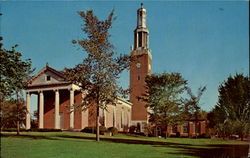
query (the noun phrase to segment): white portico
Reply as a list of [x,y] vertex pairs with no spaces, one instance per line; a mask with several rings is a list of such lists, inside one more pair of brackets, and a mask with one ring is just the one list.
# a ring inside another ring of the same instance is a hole
[[[38,122],[38,127],[43,128],[68,130],[72,129],[77,130],[83,129],[88,126],[92,126],[92,127],[96,125],[96,114],[94,102],[89,102],[90,105],[86,105],[87,109],[81,106],[83,98],[86,93],[82,92],[79,86],[67,81],[63,73],[52,68],[46,65],[43,69],[30,79],[26,88],[26,102],[28,111],[26,117],[26,129],[31,129],[31,118],[30,113],[31,95],[37,95]],[[124,99],[119,98],[116,105],[108,105],[106,111],[104,110],[100,117],[101,117],[99,124],[108,127],[116,127],[120,131],[127,131],[131,121],[131,108],[132,104]]]
[[[26,129],[30,129],[30,123],[31,119],[30,112],[31,95],[34,94],[38,96],[38,103],[39,121],[38,128],[50,128],[61,129],[65,128],[64,124],[65,125],[69,124],[69,128],[72,129],[74,128],[74,121],[75,117],[74,106],[74,99],[77,92],[78,94],[80,89],[78,86],[67,81],[62,73],[46,65],[43,69],[34,76],[28,81],[28,85],[26,88],[26,102],[27,106],[26,123]],[[64,99],[62,99],[61,95],[65,96],[64,97],[68,95],[69,103]],[[66,107],[68,114],[61,112],[63,114],[60,114],[60,108],[62,112]],[[69,123],[64,122],[65,118],[69,115]],[[44,126],[46,120],[47,127]],[[64,103],[64,106],[60,105]]]

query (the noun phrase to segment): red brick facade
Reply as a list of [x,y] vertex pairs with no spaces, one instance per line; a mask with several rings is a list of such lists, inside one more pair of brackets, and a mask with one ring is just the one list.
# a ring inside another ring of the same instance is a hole
[[[146,87],[145,81],[145,77],[150,73],[149,66],[150,64],[151,66],[151,59],[148,54],[143,54],[141,55],[135,56],[135,60],[131,63],[130,70],[130,90],[131,88],[130,102],[133,103],[132,110],[132,120],[146,120],[148,119],[148,115],[147,110],[145,107],[146,103],[140,99],[138,98],[141,97],[146,90],[145,85]],[[140,51],[140,53],[145,53],[142,51]],[[137,65],[140,63],[140,66]]]
[[133,60],[130,66],[130,87],[131,91],[130,96],[130,102],[133,104],[132,109],[132,121],[133,125],[140,127],[139,131],[143,132],[145,124],[148,123],[148,109],[144,106],[147,104],[138,97],[140,97],[144,94],[145,94],[146,89],[145,88],[145,77],[149,74],[151,73],[152,59],[152,57],[149,48],[149,32],[146,25],[146,9],[142,7],[137,10],[137,25],[135,30],[134,31],[134,47],[132,51],[131,50],[131,55],[133,58]]
[[[31,93],[38,96],[37,106],[39,118],[38,123],[40,128],[56,128],[66,130],[71,129],[75,129],[79,130],[84,128],[88,126],[96,126],[96,106],[89,106],[88,110],[83,110],[79,105],[81,104],[83,95],[82,94],[79,87],[71,83],[65,81],[62,74],[59,72],[47,66],[46,66],[36,75],[32,78],[28,85],[26,89],[27,95],[27,100],[30,100]],[[108,105],[107,111],[100,110],[101,120],[99,125],[102,125],[106,127],[117,127],[121,131],[127,130],[130,125],[131,115],[131,103],[128,102],[122,99],[117,99],[117,105]],[[26,124],[30,124],[28,118],[29,113],[27,113],[26,120],[27,120]],[[70,107],[75,107],[72,109],[74,112],[70,112]],[[50,80],[48,82],[47,79],[49,75]],[[58,107],[58,111],[56,111],[56,107]],[[26,128],[31,126],[27,125]],[[27,107],[31,107],[28,104]],[[30,101],[27,102],[30,104]]]
[[[182,124],[174,126],[168,126],[167,129],[167,135],[170,137],[190,137],[203,136],[207,133],[206,128],[206,120],[199,120],[198,122],[192,121],[188,121]],[[158,126],[154,131],[154,135],[157,136],[164,135],[165,137],[166,129],[166,128]]]

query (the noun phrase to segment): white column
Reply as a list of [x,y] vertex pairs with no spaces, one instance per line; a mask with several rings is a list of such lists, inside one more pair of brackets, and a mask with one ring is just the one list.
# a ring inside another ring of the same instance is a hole
[[104,120],[104,124],[105,128],[107,126],[106,122],[107,124],[106,119],[106,111],[107,110],[103,109],[103,114]]
[[30,111],[30,93],[28,93],[30,92],[26,93],[26,109],[27,107],[26,116],[26,129],[30,129],[30,120],[31,122],[30,118],[31,120]]
[[39,128],[44,128],[44,119],[43,121],[44,117],[44,96],[42,91],[40,91],[39,98]]
[[59,115],[59,92],[57,89],[55,92],[55,117],[54,122],[55,120],[54,125],[55,123],[55,129],[59,129],[60,128]]
[[116,122],[116,109],[114,105],[113,108],[113,126],[118,128],[120,127],[117,127]]
[[70,128],[72,128],[73,130],[74,126],[74,105],[73,107],[74,103],[74,90],[71,89],[70,92]]

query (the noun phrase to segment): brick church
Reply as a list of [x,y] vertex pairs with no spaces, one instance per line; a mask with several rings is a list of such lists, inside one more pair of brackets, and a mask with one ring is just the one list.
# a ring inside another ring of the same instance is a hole
[[[72,129],[79,130],[89,126],[95,126],[95,114],[94,110],[90,108],[86,110],[83,110],[79,108],[74,108],[73,104],[80,104],[81,100],[84,96],[79,86],[67,81],[63,73],[54,69],[48,65],[47,65],[28,81],[28,85],[26,89],[26,102],[28,111],[26,117],[26,129],[30,129],[30,123],[31,119],[30,112],[30,101],[31,95],[37,95],[38,123],[38,128],[50,128],[66,130]],[[146,9],[142,6],[137,11],[137,25],[134,31],[134,46],[131,51],[131,55],[137,58],[130,64],[130,86],[131,92],[129,101],[119,98],[116,105],[108,105],[107,110],[101,110],[100,115],[101,115],[100,124],[106,127],[115,127],[120,131],[128,131],[128,128],[132,125],[137,127],[138,131],[143,132],[145,126],[148,122],[149,117],[147,108],[145,108],[145,102],[144,102],[137,98],[145,92],[145,84],[144,80],[147,75],[151,74],[152,70],[152,56],[149,47],[149,31],[146,24]],[[175,134],[178,132],[184,136],[192,134],[199,130],[200,134],[205,133],[205,120],[201,120],[199,123],[199,127],[194,126],[193,121],[189,120],[183,125],[179,125],[175,127],[170,127],[168,130],[170,134]],[[155,127],[156,135],[160,135],[161,131],[160,127]]]

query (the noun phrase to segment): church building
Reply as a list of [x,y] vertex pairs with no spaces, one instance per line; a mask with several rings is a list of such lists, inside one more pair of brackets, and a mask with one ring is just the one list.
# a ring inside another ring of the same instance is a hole
[[[38,128],[47,128],[67,130],[80,130],[89,126],[95,126],[95,112],[94,107],[87,109],[75,108],[75,105],[80,104],[84,95],[79,86],[67,81],[63,73],[54,69],[47,64],[44,68],[30,79],[26,88],[26,102],[28,111],[26,115],[26,129],[30,129],[31,114],[30,113],[30,101],[31,95],[37,95],[38,123]],[[115,127],[120,131],[127,131],[131,125],[136,126],[138,132],[144,132],[145,126],[148,122],[149,118],[148,111],[149,109],[145,107],[146,103],[139,98],[141,96],[145,93],[146,89],[145,77],[152,73],[152,56],[149,47],[149,31],[146,22],[146,10],[142,5],[137,11],[137,25],[134,31],[134,45],[131,50],[130,55],[135,59],[131,62],[130,69],[130,87],[131,91],[129,101],[119,98],[116,105],[108,105],[107,110],[101,110],[100,115],[100,125],[107,127]],[[155,135],[159,135],[167,130],[171,135],[190,136],[196,135],[197,131],[200,134],[205,133],[205,120],[200,120],[198,124],[193,122],[195,120],[190,120],[182,125],[178,125],[174,127],[170,127],[167,129],[161,129],[161,127],[155,126]]]
[[[50,128],[66,130],[73,129],[79,130],[84,128],[88,126],[95,126],[95,112],[94,108],[90,108],[86,110],[80,108],[76,108],[72,105],[79,105],[81,102],[84,95],[81,91],[80,87],[67,81],[63,73],[52,68],[47,64],[42,70],[35,75],[29,80],[28,85],[26,89],[26,101],[28,112],[26,118],[26,129],[30,129],[30,101],[31,95],[37,95],[38,97],[37,105],[38,113],[38,128]],[[107,127],[116,127],[119,131],[123,131],[127,130],[130,125],[131,121],[131,108],[132,104],[124,99],[119,98],[116,105],[108,105],[107,110],[100,110],[100,125]]]

